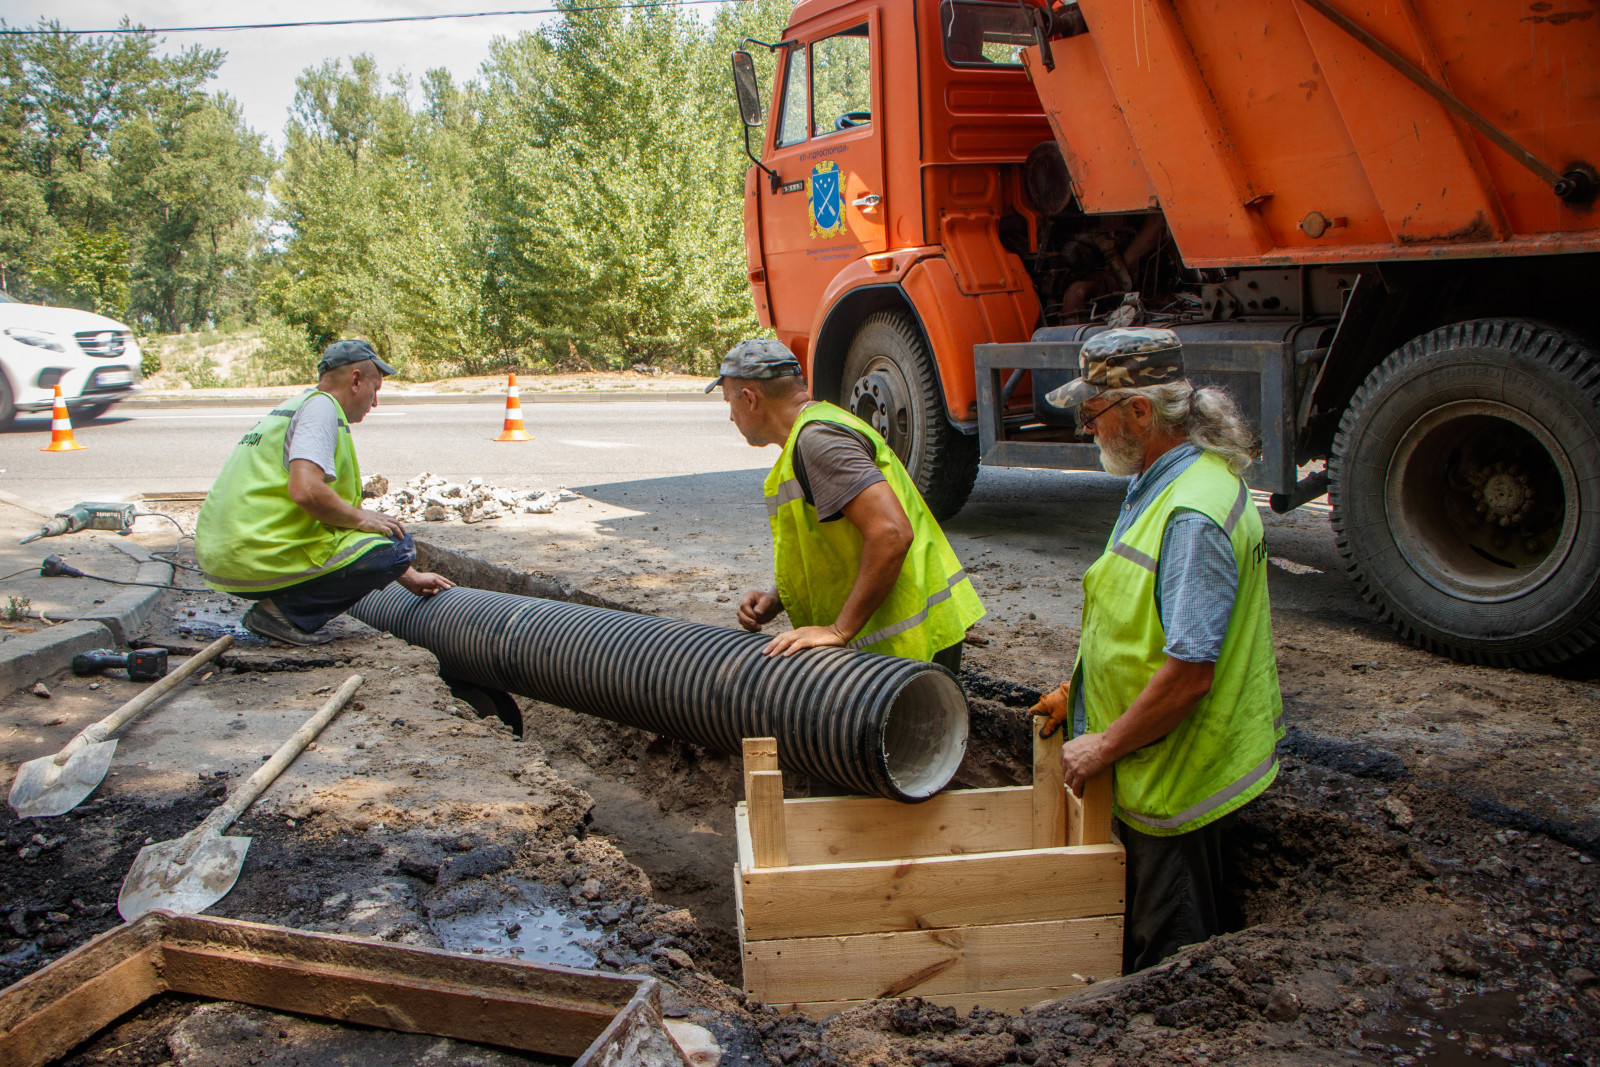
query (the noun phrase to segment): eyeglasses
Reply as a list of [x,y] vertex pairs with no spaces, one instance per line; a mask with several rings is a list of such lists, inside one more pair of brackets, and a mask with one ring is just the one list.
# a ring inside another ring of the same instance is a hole
[[1083,434],[1091,433],[1096,422],[1107,413],[1134,398],[1134,394],[1129,394],[1086,419],[1082,417],[1081,405],[1078,414],[1078,433]]

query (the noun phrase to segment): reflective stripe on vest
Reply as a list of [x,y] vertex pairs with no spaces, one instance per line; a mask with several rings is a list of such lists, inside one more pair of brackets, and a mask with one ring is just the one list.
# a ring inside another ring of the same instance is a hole
[[[302,405],[321,393],[312,390],[266,413],[235,447],[207,496],[196,524],[195,549],[206,585],[228,592],[260,594],[303,582],[337,570],[391,540],[381,534],[331,526],[314,519],[290,499],[283,452],[291,421]],[[340,427],[335,449],[335,477],[331,487],[351,506],[359,506],[361,479],[347,420],[332,397]]]
[[964,570],[958,570],[954,575],[950,576],[945,587],[929,596],[923,609],[914,616],[876,631],[857,638],[850,642],[849,647],[859,649],[884,641],[903,633],[926,620],[931,610],[938,604],[950,598],[958,584],[967,579]]
[[1131,828],[1161,836],[1190,832],[1229,813],[1259,794],[1277,775],[1275,743],[1282,736],[1281,707],[1267,599],[1263,531],[1246,486],[1217,455],[1205,453],[1167,487],[1084,575],[1084,623],[1073,684],[1083,693],[1089,731],[1101,732],[1130,707],[1166,659],[1166,640],[1155,598],[1160,549],[1169,516],[1180,508],[1204,513],[1228,534],[1238,572],[1237,593],[1210,690],[1185,720],[1162,738],[1117,760],[1114,781],[1114,810]]
[[986,612],[949,544],[899,460],[880,436],[866,423],[832,404],[814,403],[803,409],[763,487],[773,540],[775,585],[793,626],[831,625],[852,591],[860,569],[862,538],[848,518],[822,523],[813,505],[807,503],[794,468],[794,451],[801,428],[812,421],[828,421],[853,429],[873,447],[873,458],[911,523],[913,538],[897,581],[883,602],[849,644],[853,648],[925,661],[962,640],[968,627]]
[[304,581],[338,569],[381,543],[392,540],[384,535],[370,534],[341,548],[322,565],[312,567],[290,575],[283,575],[257,580],[244,580],[217,576],[202,570],[202,578],[209,583],[226,582],[230,588],[253,591],[257,589],[269,590]]

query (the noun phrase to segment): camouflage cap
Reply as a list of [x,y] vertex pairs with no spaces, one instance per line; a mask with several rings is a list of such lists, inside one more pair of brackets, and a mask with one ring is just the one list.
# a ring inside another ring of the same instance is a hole
[[1047,394],[1046,401],[1057,407],[1071,409],[1107,390],[1145,387],[1179,380],[1185,377],[1181,340],[1172,330],[1149,327],[1127,327],[1107,330],[1088,339],[1080,350],[1080,376]]
[[771,379],[790,376],[803,376],[802,368],[791,350],[777,340],[749,339],[735,344],[723,359],[719,368],[719,375],[704,391],[709,394],[720,385],[724,378],[747,379]]

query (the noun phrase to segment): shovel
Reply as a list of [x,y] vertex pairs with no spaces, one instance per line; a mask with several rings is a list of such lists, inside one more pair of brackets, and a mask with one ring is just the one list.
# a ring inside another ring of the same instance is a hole
[[9,802],[19,817],[51,817],[66,813],[83,801],[104,780],[117,746],[117,741],[106,739],[231,646],[234,637],[224,636],[211,644],[176,670],[152,685],[108,716],[90,725],[78,734],[57,754],[30,760],[19,767],[9,794]]
[[142,847],[124,880],[118,898],[118,912],[129,921],[153,909],[165,909],[181,914],[198,914],[226,896],[237,880],[251,837],[220,835],[250,806],[347,703],[364,680],[361,674],[351,675],[312,718],[306,721],[250,778],[196,828],[181,838]]

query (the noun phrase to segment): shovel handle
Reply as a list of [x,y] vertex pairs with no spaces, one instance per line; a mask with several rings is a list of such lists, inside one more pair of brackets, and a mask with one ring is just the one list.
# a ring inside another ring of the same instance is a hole
[[219,835],[229,827],[270,785],[339,712],[365,680],[361,674],[352,674],[328,700],[324,705],[278,748],[271,758],[253,773],[251,777],[222,804],[210,814],[190,837],[196,842],[209,835]]
[[174,671],[159,680],[106,717],[87,727],[72,739],[53,759],[57,766],[64,766],[73,754],[89,744],[100,742],[127,723],[233,645],[234,636],[226,635],[213,642]]

